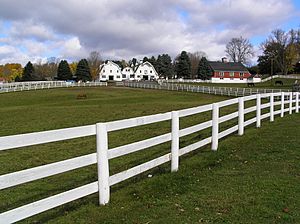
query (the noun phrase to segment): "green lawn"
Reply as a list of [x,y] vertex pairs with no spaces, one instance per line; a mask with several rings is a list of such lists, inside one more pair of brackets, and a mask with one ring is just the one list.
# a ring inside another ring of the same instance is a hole
[[[294,79],[287,79],[275,78],[277,79],[273,79],[273,81],[269,81],[261,83],[255,83],[255,86],[253,87],[248,87],[247,84],[243,84],[221,83],[184,83],[187,84],[204,86],[228,87],[241,88],[253,88],[274,89],[292,89],[292,87],[296,80]],[[277,80],[281,80],[283,83],[283,85],[275,85],[275,81]],[[299,79],[298,82],[299,84]]]
[[[298,149],[300,145],[300,131],[296,124],[300,122],[300,117],[296,114],[276,119],[274,123],[263,122],[262,129],[249,128],[243,137],[232,136],[220,141],[218,152],[211,152],[208,147],[181,158],[179,172],[170,174],[170,164],[164,165],[151,171],[112,187],[111,201],[107,206],[99,207],[97,194],[87,197],[48,211],[23,221],[25,223],[199,223],[300,223],[300,197],[300,154]],[[2,117],[0,125],[0,136],[75,126],[145,115],[191,107],[228,99],[224,97],[194,93],[120,88],[75,88],[73,89],[57,89],[4,94],[0,95],[0,109]],[[0,152],[0,175],[11,172],[95,152],[95,136]],[[0,192],[0,213],[8,210],[97,180],[96,165],[84,168],[7,189]],[[110,133],[109,138],[111,147],[143,139],[171,131],[169,122],[161,122],[156,124]],[[170,151],[170,144],[166,143],[134,154],[112,160],[110,164],[110,173],[112,174],[164,154]],[[211,113],[205,113],[200,116],[191,116],[181,120],[181,128],[211,119]],[[210,135],[210,129],[181,139],[181,147]],[[89,97],[85,100],[77,100],[76,95],[84,91]],[[237,108],[227,107],[220,114],[231,112]],[[154,176],[148,178],[149,173]],[[220,128],[226,128],[225,124]]]

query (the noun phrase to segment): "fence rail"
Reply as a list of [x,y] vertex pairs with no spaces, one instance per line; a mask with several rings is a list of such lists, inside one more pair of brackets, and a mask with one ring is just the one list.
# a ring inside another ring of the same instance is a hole
[[[0,150],[10,150],[20,147],[52,142],[81,137],[96,135],[96,152],[91,154],[15,172],[6,174],[0,176],[0,189],[5,189],[25,183],[58,174],[90,165],[97,164],[98,170],[98,181],[22,206],[5,212],[0,214],[0,223],[12,223],[75,200],[97,192],[99,193],[99,202],[102,206],[109,202],[111,186],[158,166],[167,162],[171,161],[171,171],[174,172],[178,170],[179,166],[179,157],[206,145],[211,144],[211,150],[217,150],[219,139],[236,132],[240,135],[244,135],[244,128],[249,125],[255,123],[256,127],[260,127],[263,119],[269,118],[272,123],[276,114],[282,117],[287,113],[291,114],[294,112],[299,113],[299,93],[267,93],[254,95],[231,99],[207,105],[159,114],[116,121],[85,126],[26,134],[0,137]],[[171,121],[171,129],[169,133],[132,143],[109,149],[108,144],[108,138],[109,132],[158,122],[167,121]],[[113,175],[109,175],[109,160],[145,149],[171,140],[171,148],[169,153],[139,165]],[[182,129],[180,129],[180,118],[211,111],[212,115],[212,119],[208,121]],[[181,148],[179,144],[179,138],[206,129],[212,127],[211,136],[194,143]],[[220,132],[219,124],[233,119],[238,117],[238,122],[232,126],[225,130]],[[234,105],[237,105],[237,110],[229,114],[220,116],[220,110],[225,107]],[[254,101],[257,105],[246,108],[244,103],[248,101]],[[255,117],[245,121],[245,115],[252,112],[255,113]],[[263,109],[269,109],[268,113],[262,114]]]
[[287,92],[292,92],[292,90],[280,89],[269,89],[247,88],[225,87],[204,86],[200,86],[185,84],[180,84],[160,83],[162,84],[145,82],[144,83],[136,82],[125,82],[124,81],[123,86],[134,88],[157,89],[161,90],[180,91],[195,92],[208,94],[221,95],[232,96],[234,97],[247,96],[255,94],[276,93]]
[[103,86],[107,86],[107,82],[93,82],[83,83],[85,82],[77,83],[61,81],[38,81],[36,82],[20,82],[8,83],[0,84],[0,93],[10,92],[23,91],[33,90],[44,89],[56,88],[67,87],[84,87]]

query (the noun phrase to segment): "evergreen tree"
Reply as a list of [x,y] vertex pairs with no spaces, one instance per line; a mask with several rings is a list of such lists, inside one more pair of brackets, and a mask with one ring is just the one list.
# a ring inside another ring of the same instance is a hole
[[29,61],[24,68],[22,76],[22,81],[33,81],[34,79],[34,69],[33,64]]
[[191,64],[190,60],[186,51],[182,51],[180,55],[177,58],[175,66],[176,71],[178,79],[180,77],[186,78],[190,78],[191,76]]
[[156,71],[158,71],[156,58],[153,56],[149,59],[148,60],[154,67]]
[[206,58],[207,57],[202,57],[200,61],[199,60],[198,71],[198,78],[203,79],[201,80],[206,80],[210,79],[212,75],[212,71],[210,66]]
[[57,79],[60,80],[71,80],[72,78],[72,73],[69,66],[68,62],[66,60],[62,60],[59,64],[58,66],[57,75]]
[[85,59],[81,59],[78,64],[76,70],[76,76],[78,81],[80,80],[84,82],[89,81],[93,80],[92,79],[89,66],[87,60]]
[[174,74],[173,68],[172,61],[171,57],[167,54],[161,54],[163,55],[158,55],[157,61],[156,63],[157,71],[159,74],[169,78],[173,78],[172,77]]
[[143,60],[143,62],[145,62],[149,61],[148,57],[144,57]]

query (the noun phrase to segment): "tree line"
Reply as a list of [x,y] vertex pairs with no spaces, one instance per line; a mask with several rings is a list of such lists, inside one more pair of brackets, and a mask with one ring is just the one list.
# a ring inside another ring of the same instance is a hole
[[[253,46],[247,38],[239,37],[232,38],[226,45],[225,52],[231,62],[240,62],[247,66],[251,74],[271,74],[269,75],[279,74],[300,73],[300,29],[292,29],[286,32],[280,29],[277,29],[272,31],[268,38],[259,46],[263,54],[258,56],[257,64],[251,67],[251,60],[255,54]],[[58,80],[76,80],[89,81],[96,80],[100,71],[100,66],[103,62],[99,52],[93,50],[87,59],[82,59],[78,62],[69,63],[65,60],[58,61],[56,58],[51,58],[48,62],[44,63],[38,62],[33,64],[29,61],[24,68],[19,64],[15,63],[0,65],[0,77],[4,78],[8,81]],[[183,51],[173,59],[167,54],[159,54],[158,56],[144,57],[143,62],[149,61],[154,66],[160,77],[167,78],[204,79],[210,79],[212,74],[208,61],[208,57],[206,53],[201,51],[191,52]],[[118,60],[112,61],[119,65],[122,69],[127,66],[131,66],[134,70],[138,68],[139,62],[135,57],[128,61],[122,60]]]

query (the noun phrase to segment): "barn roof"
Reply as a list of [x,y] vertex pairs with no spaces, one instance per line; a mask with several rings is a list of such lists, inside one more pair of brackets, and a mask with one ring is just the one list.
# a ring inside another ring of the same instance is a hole
[[214,61],[210,61],[208,62],[213,71],[237,71],[248,72],[247,68],[241,63],[239,62],[222,62]]

